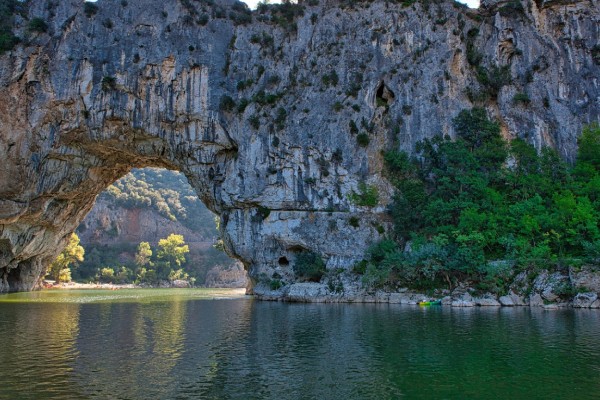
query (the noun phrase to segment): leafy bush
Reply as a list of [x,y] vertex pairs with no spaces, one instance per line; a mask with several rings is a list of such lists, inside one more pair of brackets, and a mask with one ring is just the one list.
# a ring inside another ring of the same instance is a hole
[[84,13],[88,19],[95,15],[98,11],[98,6],[94,3],[86,1],[84,4]]
[[1,33],[0,34],[0,55],[7,51],[9,51],[13,49],[15,45],[19,43],[20,39],[12,34],[12,32],[3,32]]
[[112,76],[104,76],[101,83],[102,87],[102,90],[106,92],[111,91],[116,89],[116,78]]
[[595,45],[590,51],[593,61],[598,65],[600,65],[600,45]]
[[232,97],[231,97],[227,95],[223,95],[220,100],[219,107],[220,110],[225,112],[229,112],[233,111],[236,107],[236,104]]
[[529,105],[531,101],[531,100],[527,94],[525,93],[516,93],[513,97],[513,102],[516,103],[520,103],[524,105]]
[[205,26],[209,21],[209,15],[205,13],[203,13],[198,17],[197,22],[200,26]]
[[326,87],[331,86],[337,86],[338,82],[339,82],[339,78],[335,70],[331,70],[329,74],[326,74],[322,76],[322,82]]
[[304,15],[304,5],[287,1],[279,4],[270,4],[262,1],[258,3],[257,12],[262,16],[266,16],[266,14],[270,14],[270,21],[280,26],[289,32],[293,32],[297,31],[297,25],[295,21],[296,18]]
[[39,18],[34,18],[29,22],[28,27],[28,29],[33,32],[37,32],[42,33],[47,32],[48,28],[47,24],[43,19]]
[[106,283],[110,283],[114,282],[115,275],[114,274],[114,269],[112,268],[105,267],[100,270],[100,274],[98,278],[99,281],[102,282]]
[[378,205],[379,201],[379,193],[377,187],[369,185],[361,181],[358,186],[359,192],[352,192],[349,197],[351,202],[359,206],[374,207]]
[[370,141],[369,137],[366,133],[362,132],[361,133],[357,135],[356,140],[357,140],[357,144],[362,147],[366,147],[369,145]]
[[258,114],[255,114],[248,118],[248,120],[249,124],[256,130],[258,130],[260,127],[260,118]]
[[14,13],[23,12],[25,5],[16,0],[4,0],[0,2],[0,55],[7,51],[13,50],[14,46],[20,42],[20,39],[12,32],[13,19]]
[[269,281],[269,286],[271,290],[277,290],[284,286],[283,282],[281,280],[277,279],[273,279]]
[[348,222],[350,226],[354,227],[355,228],[359,228],[360,226],[360,222],[358,218],[353,216],[354,217],[350,217]]
[[520,0],[512,0],[500,7],[498,11],[502,17],[512,17],[524,14],[525,10]]
[[297,276],[306,280],[316,282],[320,281],[322,276],[325,274],[326,270],[325,262],[323,260],[317,253],[307,251],[299,254],[296,259],[293,269]]
[[510,69],[510,66],[494,66],[488,69],[482,66],[477,68],[477,79],[486,89],[488,94],[494,99],[496,98],[502,87],[510,84],[512,80]]
[[478,50],[477,46],[475,44],[475,40],[479,33],[479,29],[475,28],[471,28],[467,33],[466,44],[466,51],[467,59],[468,63],[472,66],[477,66],[482,62],[483,56]]

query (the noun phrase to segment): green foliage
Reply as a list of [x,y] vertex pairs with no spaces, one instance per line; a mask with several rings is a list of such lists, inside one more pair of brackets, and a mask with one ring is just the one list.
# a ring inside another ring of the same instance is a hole
[[597,123],[593,125],[584,128],[582,134],[578,140],[579,150],[577,158],[578,171],[582,171],[587,166],[591,167],[596,171],[600,171],[600,127]]
[[600,45],[595,45],[595,46],[591,48],[590,52],[593,60],[595,64],[600,65]]
[[289,0],[278,4],[269,4],[268,2],[264,1],[259,2],[257,6],[257,11],[261,16],[263,21],[268,22],[267,15],[270,15],[270,21],[280,26],[289,32],[297,32],[297,26],[295,19],[304,15],[304,5],[299,3],[293,3]]
[[205,26],[209,21],[209,15],[205,13],[203,13],[198,17],[197,22],[200,26]]
[[516,93],[513,97],[513,102],[516,103],[520,103],[524,105],[529,105],[531,101],[527,93],[523,93],[519,92],[521,93]]
[[[112,91],[116,89],[116,78],[112,76],[104,76],[101,83],[102,90],[106,92]],[[90,3],[85,3],[88,4]]]
[[243,91],[248,88],[249,88],[254,84],[254,80],[252,79],[245,79],[247,80],[242,80],[238,81],[237,86],[236,86],[238,91]]
[[147,242],[141,242],[138,247],[135,257],[135,263],[138,268],[142,268],[150,265],[150,261],[153,254],[150,244]]
[[264,220],[269,217],[271,210],[267,207],[262,206],[258,206],[255,214],[254,219],[256,222],[260,222]]
[[503,86],[509,85],[512,81],[512,78],[510,70],[510,66],[494,66],[487,68],[480,65],[477,69],[477,78],[480,84],[481,84],[485,87],[488,94],[491,98],[495,99]]
[[[586,127],[579,141],[580,147],[576,165],[570,169],[553,150],[546,148],[539,153],[530,144],[518,139],[508,144],[501,139],[498,123],[489,120],[482,109],[463,110],[453,121],[457,138],[453,142],[448,138],[436,138],[418,143],[414,159],[403,153],[393,151],[384,154],[386,176],[397,189],[389,210],[394,223],[395,242],[385,241],[369,251],[363,277],[366,284],[373,286],[390,285],[407,285],[420,288],[452,286],[459,280],[471,279],[487,290],[503,292],[515,271],[550,267],[566,260],[586,259],[590,261],[598,260],[600,251],[600,127],[594,126]],[[403,251],[405,243],[410,243],[410,251]]]
[[366,147],[369,145],[370,141],[368,134],[361,132],[361,133],[357,135],[356,140],[357,140],[357,144],[362,147]]
[[277,279],[273,279],[269,281],[269,286],[271,290],[277,290],[284,286],[283,282],[281,280]]
[[231,97],[227,95],[223,95],[220,100],[219,107],[220,110],[225,112],[229,112],[233,111],[236,107],[236,104],[232,97]]
[[335,70],[331,70],[330,73],[326,74],[322,76],[322,82],[326,87],[331,86],[337,86],[338,82],[339,82],[339,78]]
[[98,11],[98,7],[95,3],[89,2],[86,1],[84,4],[84,13],[88,19],[95,15]]
[[76,265],[84,260],[85,251],[83,247],[79,245],[80,241],[79,237],[74,232],[71,236],[67,245],[50,266],[47,272],[48,275],[57,282],[67,282],[71,280],[71,274],[70,267]]
[[513,17],[524,14],[525,11],[522,4],[520,0],[511,0],[498,9],[501,16],[506,17]]
[[283,96],[280,94],[268,93],[263,90],[261,90],[254,95],[252,99],[253,101],[262,106],[273,105]]
[[282,130],[284,128],[286,119],[287,119],[287,111],[282,107],[277,108],[277,113],[274,122],[278,130]]
[[472,66],[477,66],[482,62],[483,56],[478,50],[475,44],[475,41],[480,31],[476,28],[472,28],[467,32],[466,45],[466,51],[467,59],[468,63]]
[[105,267],[100,270],[100,273],[98,279],[101,282],[107,283],[111,283],[115,281],[115,277],[114,268]]
[[316,282],[320,281],[326,270],[325,262],[323,260],[317,253],[307,251],[299,254],[296,259],[293,269],[297,277],[310,281]]
[[17,0],[2,0],[0,3],[0,55],[7,51],[12,50],[16,44],[20,43],[20,39],[12,32],[13,18],[15,13],[22,12],[25,5]]
[[196,194],[187,182],[186,178],[181,174],[176,172],[152,168],[141,170],[135,170],[110,186],[101,196],[126,208],[130,209],[151,207],[163,216],[173,221],[178,220],[192,229],[198,222],[198,218],[205,219],[201,214],[203,209],[202,205]]
[[349,129],[351,134],[358,134],[359,131],[357,126],[355,122],[352,120],[350,120],[349,125]]
[[185,243],[183,235],[172,234],[165,238],[159,240],[158,245],[157,259],[166,263],[171,267],[180,267],[186,261],[185,254],[189,253],[189,247]]
[[7,51],[9,51],[13,49],[15,45],[19,43],[20,41],[21,40],[10,32],[0,32],[0,55]]
[[237,2],[232,5],[232,12],[230,12],[229,17],[234,23],[234,25],[245,25],[252,22],[252,13],[248,6],[244,3],[241,2]]
[[43,33],[48,31],[48,27],[47,23],[42,19],[40,18],[34,18],[29,22],[28,27],[28,29],[33,32]]
[[360,226],[360,222],[358,218],[354,216],[351,216],[348,221],[349,225],[355,228],[359,228]]
[[[149,208],[166,218],[179,221],[187,228],[207,238],[215,237],[215,219],[213,214],[203,205],[183,174],[178,172],[154,168],[146,168],[141,170],[134,170],[123,178],[116,182],[100,195],[99,199],[108,204],[109,208],[118,207],[129,209],[140,209]],[[99,269],[103,267],[114,268],[115,276],[128,277],[126,281],[117,281],[122,283],[136,281],[154,284],[161,280],[168,280],[170,269],[164,269],[164,261],[157,258],[156,244],[144,242],[133,244],[125,241],[108,245],[93,241],[86,244],[86,258],[73,273],[73,279],[80,281],[94,280],[100,274]],[[211,247],[200,252],[196,248],[193,255],[195,260],[201,259],[201,262],[186,262],[181,267],[189,276],[189,281],[203,282],[209,269],[217,265],[224,265],[231,261],[226,255],[217,249]],[[122,266],[127,269],[127,274],[120,274]],[[114,225],[109,229],[119,235]],[[81,227],[80,234],[85,231]]]
[[360,206],[373,207],[377,206],[379,202],[379,193],[377,187],[369,185],[361,181],[358,186],[359,193],[352,191],[349,197],[350,201],[356,205]]
[[256,129],[257,131],[260,127],[260,118],[258,114],[254,114],[248,118],[248,121],[252,128]]
[[261,47],[266,48],[270,48],[274,46],[274,37],[265,32],[263,32],[259,35],[260,34],[253,34],[250,39],[250,42],[254,44],[259,44]]
[[237,106],[237,112],[240,114],[244,113],[245,110],[250,103],[251,102],[247,99],[245,98],[241,98]]

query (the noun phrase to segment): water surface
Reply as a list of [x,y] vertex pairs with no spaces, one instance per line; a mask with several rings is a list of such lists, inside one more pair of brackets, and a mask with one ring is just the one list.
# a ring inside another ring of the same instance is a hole
[[0,296],[0,337],[3,341],[0,353],[0,399],[411,399],[600,399],[600,312],[588,310],[563,310],[551,311],[523,308],[479,308],[467,309],[365,304],[293,304],[261,302],[240,295],[240,291],[195,289],[52,291]]

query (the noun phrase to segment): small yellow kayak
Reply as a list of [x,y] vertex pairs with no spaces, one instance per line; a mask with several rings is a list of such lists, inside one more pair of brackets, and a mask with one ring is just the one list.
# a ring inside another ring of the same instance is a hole
[[437,300],[433,301],[422,301],[417,304],[420,306],[427,306],[442,305],[442,304],[441,300]]

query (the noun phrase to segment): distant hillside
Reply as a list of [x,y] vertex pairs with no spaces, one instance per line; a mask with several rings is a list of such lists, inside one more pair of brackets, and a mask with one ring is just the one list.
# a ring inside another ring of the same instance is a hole
[[[140,242],[149,242],[154,248],[160,239],[174,233],[183,235],[190,249],[184,269],[190,276],[196,279],[196,284],[204,284],[208,271],[211,271],[211,286],[219,285],[219,271],[223,271],[224,285],[230,285],[231,278],[240,286],[245,286],[245,278],[238,276],[232,277],[232,265],[236,262],[212,246],[218,239],[214,214],[209,211],[198,198],[184,176],[178,172],[154,168],[133,171],[116,182],[99,195],[95,206],[78,228],[77,232],[86,251],[85,261],[73,273],[74,279],[86,281],[95,279],[103,267],[113,268],[116,272],[124,265],[129,271],[130,280],[135,278],[134,256]],[[243,271],[238,266],[233,271]]]

